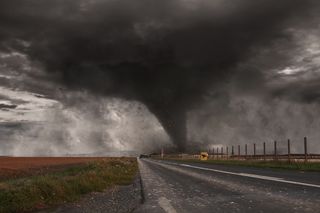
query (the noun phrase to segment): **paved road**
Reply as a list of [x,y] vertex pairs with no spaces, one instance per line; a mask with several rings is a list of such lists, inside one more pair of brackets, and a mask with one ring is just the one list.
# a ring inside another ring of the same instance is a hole
[[214,165],[198,163],[186,163],[167,161],[157,161],[149,159],[141,159],[139,164],[143,187],[144,195],[144,204],[136,212],[141,213],[148,212],[161,213],[166,212],[170,213],[207,212],[297,212],[320,212],[320,173],[304,173],[293,171],[288,171],[264,169],[230,166]]

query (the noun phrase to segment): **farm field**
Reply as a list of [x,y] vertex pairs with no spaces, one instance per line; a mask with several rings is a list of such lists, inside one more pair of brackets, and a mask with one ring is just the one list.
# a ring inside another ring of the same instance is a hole
[[131,183],[137,174],[138,168],[136,159],[132,158],[84,157],[0,157],[0,213],[5,212],[27,212],[50,207],[58,205],[63,203],[76,201],[86,194],[93,192],[101,192],[115,185],[126,185]]
[[50,172],[54,172],[65,169],[72,166],[84,164],[95,161],[100,160],[105,160],[109,161],[117,158],[90,157],[0,157],[0,180],[11,178],[16,178],[24,176],[30,176],[42,174]]

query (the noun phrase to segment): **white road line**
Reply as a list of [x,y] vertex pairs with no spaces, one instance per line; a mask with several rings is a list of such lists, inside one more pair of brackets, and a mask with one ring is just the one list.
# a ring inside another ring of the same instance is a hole
[[203,167],[195,166],[186,164],[170,163],[166,162],[166,163],[179,166],[184,167],[192,168],[202,170],[209,171],[226,174],[252,178],[266,180],[284,183],[287,183],[296,185],[312,187],[316,188],[320,188],[320,185],[300,182],[295,181],[285,180],[282,178],[267,176],[258,175],[254,174],[244,173],[239,173],[231,172],[220,170]]
[[158,200],[158,202],[161,208],[167,213],[177,213],[175,209],[173,207],[168,199],[164,197],[160,197]]

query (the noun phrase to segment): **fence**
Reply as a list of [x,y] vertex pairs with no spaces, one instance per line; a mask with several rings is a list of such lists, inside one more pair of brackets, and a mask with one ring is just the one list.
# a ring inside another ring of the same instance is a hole
[[[320,154],[314,154],[308,153],[308,146],[307,137],[305,137],[303,143],[304,153],[291,153],[291,142],[289,139],[287,142],[287,154],[279,154],[278,149],[278,145],[277,141],[273,141],[273,147],[272,154],[267,154],[266,146],[266,142],[262,142],[262,153],[257,155],[257,146],[255,142],[253,145],[253,153],[248,155],[248,146],[246,143],[244,146],[244,153],[241,148],[241,145],[233,146],[217,147],[216,149],[208,150],[210,160],[211,159],[223,159],[246,160],[278,160],[299,161],[304,160],[304,161],[320,159]],[[231,152],[229,154],[229,148],[231,148]]]

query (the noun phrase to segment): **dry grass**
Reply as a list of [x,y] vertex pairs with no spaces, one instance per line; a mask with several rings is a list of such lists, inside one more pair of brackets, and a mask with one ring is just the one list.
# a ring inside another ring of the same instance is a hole
[[168,160],[174,160],[186,162],[198,162],[210,164],[230,165],[251,167],[268,168],[281,169],[292,170],[309,171],[320,172],[320,162],[312,162],[292,161],[291,162],[285,161],[278,161],[274,160],[270,161],[266,161],[260,160],[261,161],[253,160],[216,160],[210,159],[206,161],[201,161],[198,159],[192,159],[172,158],[168,158]]
[[80,165],[76,165],[57,171],[51,171],[44,174],[36,175],[8,180],[4,180],[0,182],[0,212],[24,212],[46,207],[66,202],[74,201],[84,194],[95,191],[102,191],[113,185],[121,185],[131,183],[138,170],[137,162],[135,158],[116,158],[109,159],[96,159]]

